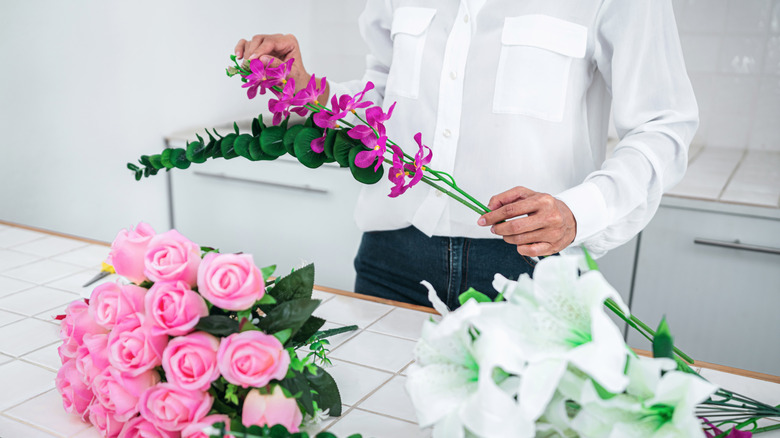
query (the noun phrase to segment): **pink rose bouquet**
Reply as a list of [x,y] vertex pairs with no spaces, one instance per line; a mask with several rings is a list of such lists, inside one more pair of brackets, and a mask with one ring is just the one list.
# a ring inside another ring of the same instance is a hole
[[[325,321],[311,315],[320,302],[311,298],[315,272],[311,264],[282,278],[270,279],[275,267],[258,268],[249,254],[222,254],[199,246],[174,230],[159,235],[142,222],[133,230],[123,230],[112,245],[110,260],[117,264],[116,272],[126,279],[100,285],[94,289],[89,300],[72,301],[59,318],[62,343],[58,349],[62,364],[55,380],[65,410],[94,425],[101,437],[203,437],[228,433],[254,433],[273,428],[275,436],[298,432],[304,417],[317,418],[325,411],[334,416],[340,415],[341,404],[335,382],[314,360],[326,361],[325,337],[357,328],[353,326],[323,332],[319,331]],[[300,359],[295,349],[307,345],[312,352]]]

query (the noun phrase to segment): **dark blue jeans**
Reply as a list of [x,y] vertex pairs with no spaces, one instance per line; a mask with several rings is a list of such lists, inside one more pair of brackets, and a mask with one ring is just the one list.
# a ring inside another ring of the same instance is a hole
[[419,282],[426,280],[433,285],[442,301],[451,309],[459,307],[458,296],[471,287],[493,298],[499,293],[492,288],[494,274],[499,273],[510,279],[516,279],[523,273],[533,273],[534,261],[517,253],[516,246],[508,244],[501,239],[476,239],[457,237],[428,237],[412,226],[401,230],[364,233],[354,263],[357,274],[354,292],[414,304],[431,307],[427,294],[427,289]]

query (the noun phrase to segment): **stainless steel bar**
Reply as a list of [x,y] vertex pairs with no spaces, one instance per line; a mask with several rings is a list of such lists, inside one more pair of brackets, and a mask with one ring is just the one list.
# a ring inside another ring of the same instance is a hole
[[746,244],[736,241],[731,242],[727,241],[723,241],[701,238],[695,238],[693,243],[698,244],[742,250],[780,255],[780,248],[769,247],[765,246]]
[[215,173],[199,171],[193,171],[195,175],[207,177],[237,181],[269,186],[303,191],[324,194],[330,193],[329,191],[324,189],[313,187],[309,185],[300,185],[290,184],[246,178],[240,177],[230,176],[223,173]]

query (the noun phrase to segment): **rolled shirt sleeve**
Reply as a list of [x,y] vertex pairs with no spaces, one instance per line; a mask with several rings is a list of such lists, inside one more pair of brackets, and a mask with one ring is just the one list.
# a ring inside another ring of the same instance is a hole
[[594,57],[598,73],[602,76],[612,95],[613,120],[620,139],[611,157],[605,160],[599,169],[588,175],[583,183],[556,195],[572,210],[577,222],[577,235],[572,246],[582,244],[595,256],[599,256],[629,240],[646,226],[657,210],[663,193],[680,181],[686,170],[689,144],[698,126],[698,110],[693,91],[686,72],[672,7],[671,0],[605,0],[597,16]]

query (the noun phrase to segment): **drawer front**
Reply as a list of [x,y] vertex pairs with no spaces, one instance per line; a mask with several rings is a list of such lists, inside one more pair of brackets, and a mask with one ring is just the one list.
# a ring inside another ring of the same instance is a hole
[[[637,268],[632,310],[640,318],[652,326],[656,325],[665,314],[677,345],[696,359],[776,375],[780,375],[780,278],[780,256],[770,250],[780,248],[780,220],[666,207],[662,207],[642,235]],[[633,333],[628,340],[632,346],[649,349],[648,343]],[[727,242],[738,243],[734,248],[710,243]]]
[[219,160],[196,165],[185,171],[172,170],[172,197],[174,225],[180,232],[199,244],[217,247],[223,252],[244,252],[253,254],[257,266],[277,264],[277,274],[283,274],[305,263],[315,262],[317,284],[347,290],[353,290],[355,276],[352,262],[358,246],[361,234],[354,224],[353,213],[356,199],[361,185],[354,180],[348,170],[332,166],[309,169],[296,162],[281,160],[266,162],[251,162],[237,158],[229,161]]

